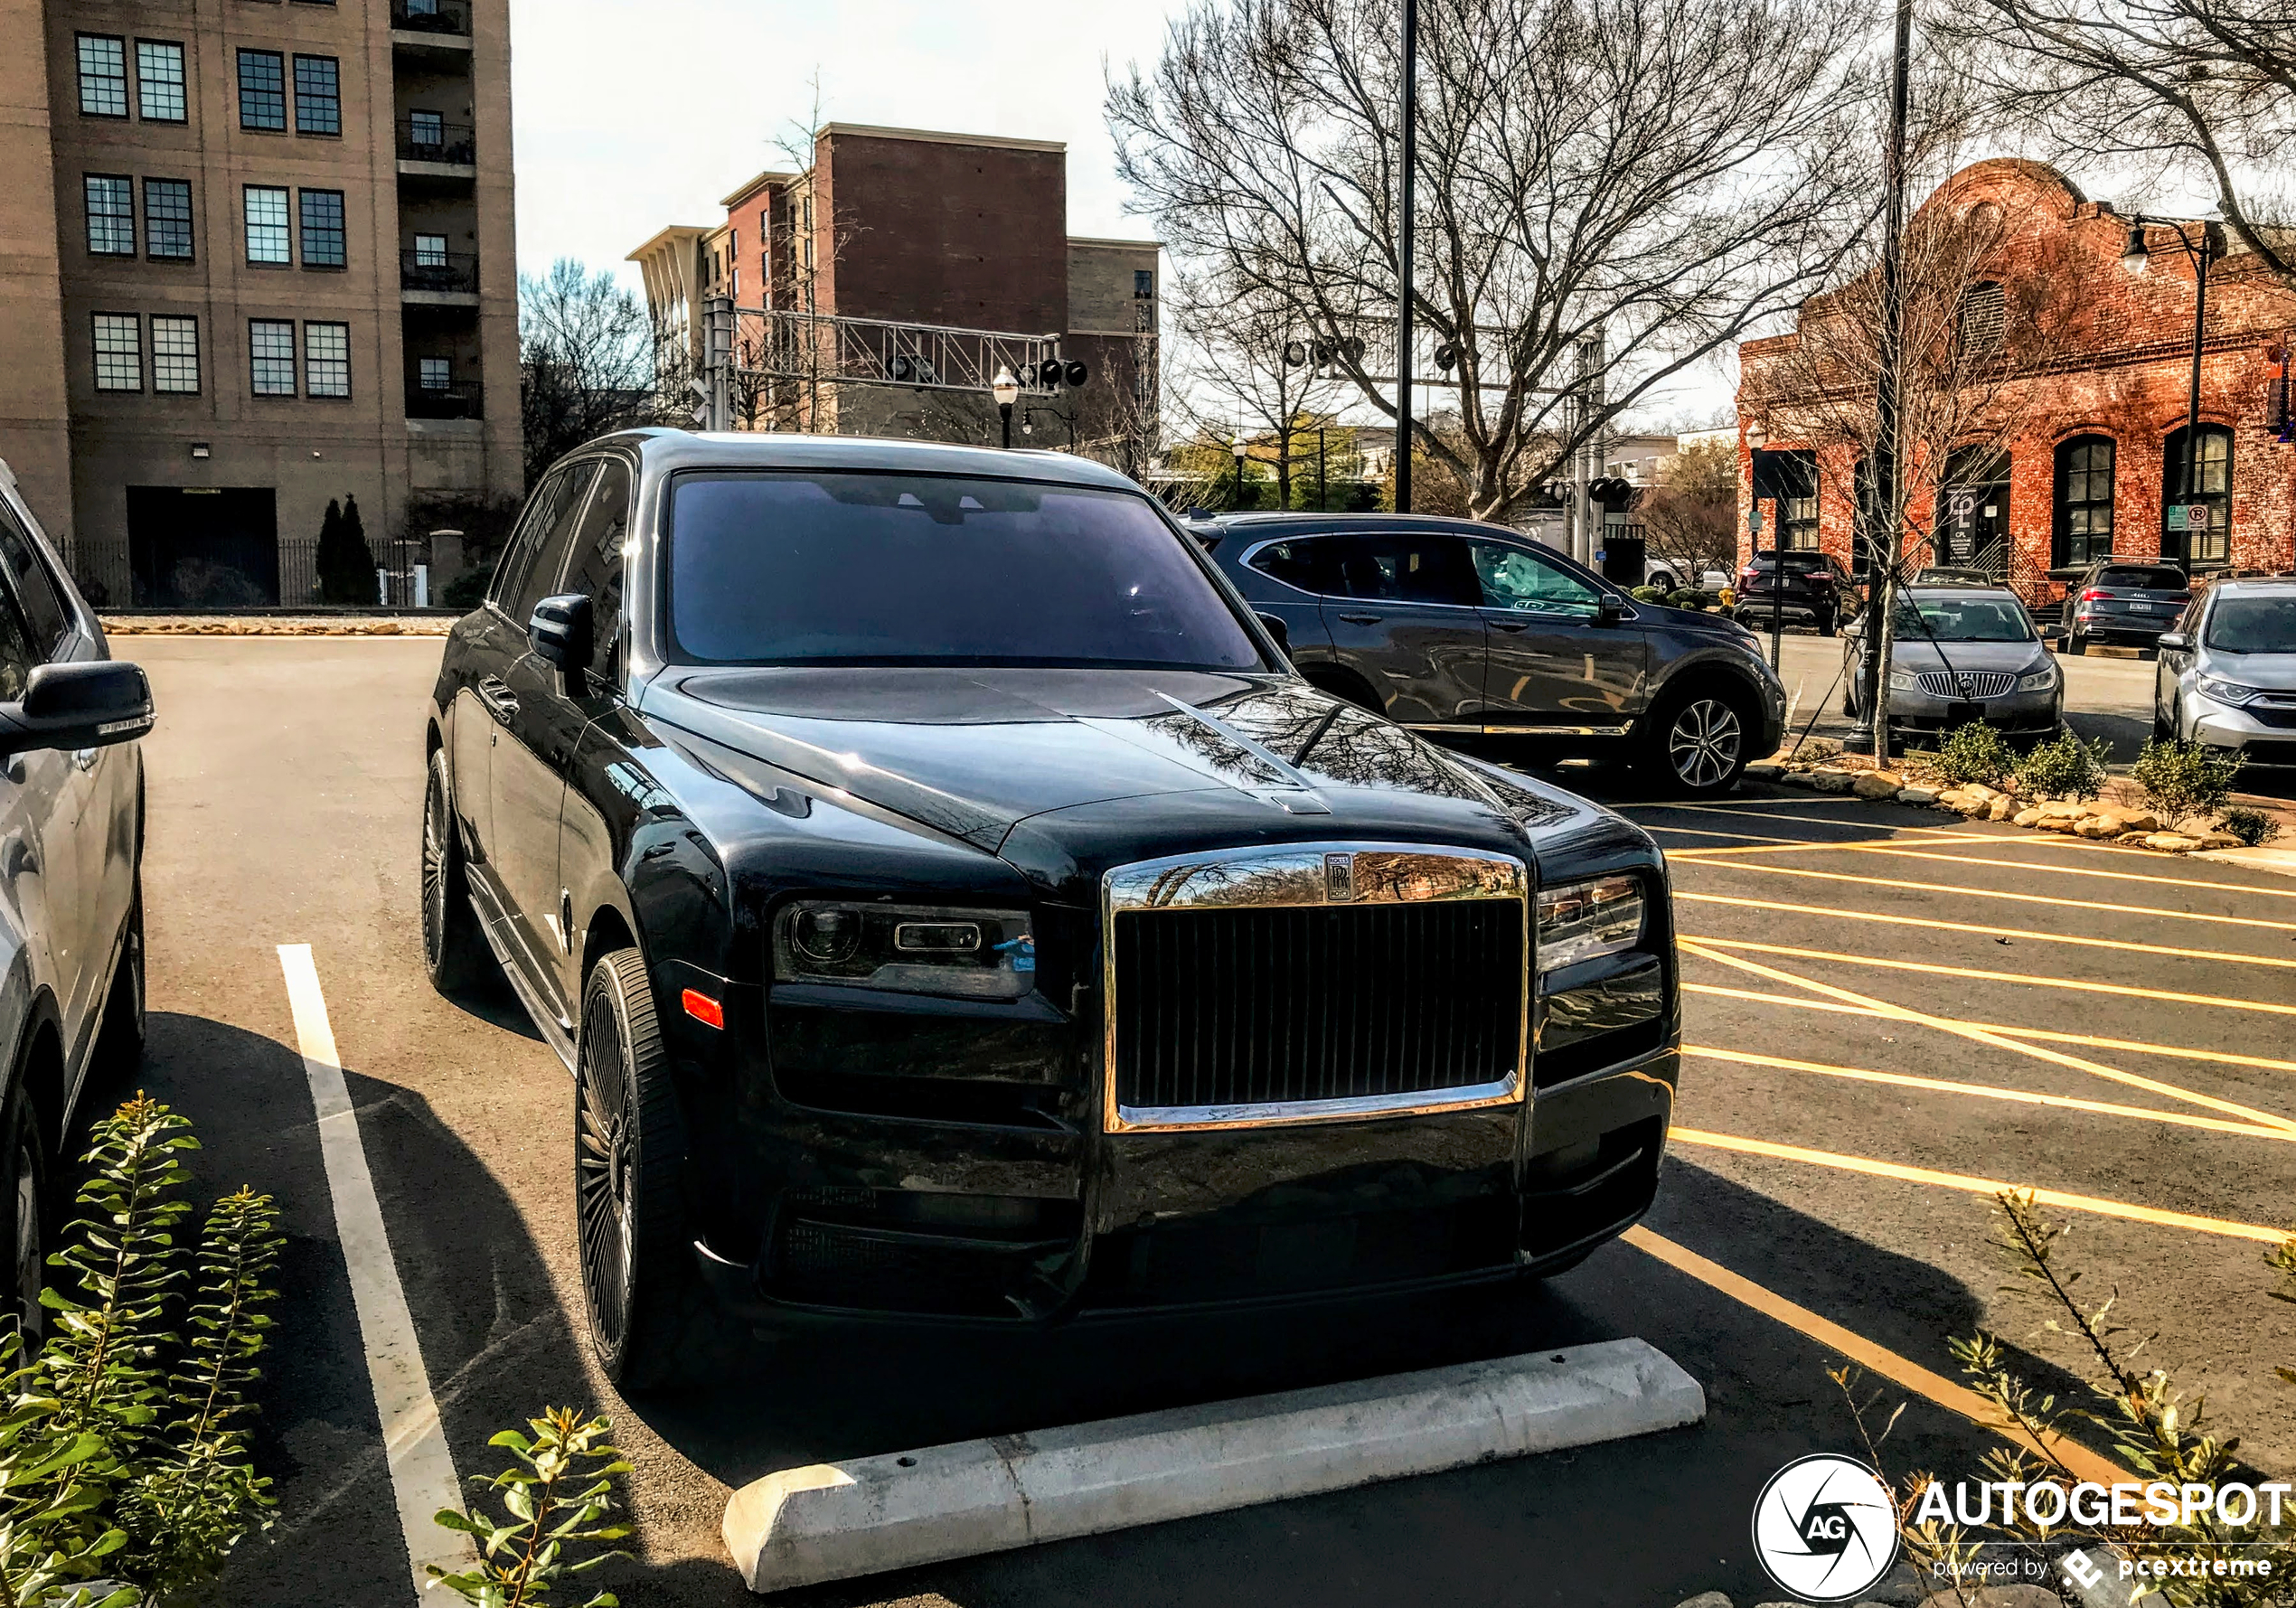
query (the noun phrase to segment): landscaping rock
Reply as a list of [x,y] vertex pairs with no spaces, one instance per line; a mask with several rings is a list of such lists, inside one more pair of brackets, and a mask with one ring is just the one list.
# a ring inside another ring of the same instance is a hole
[[1959,813],[1970,818],[1984,818],[1989,814],[1996,800],[1970,794],[1964,794],[1962,802],[1956,807]]
[[1855,773],[1837,770],[1820,770],[1811,773],[1810,784],[1816,791],[1828,794],[1846,794],[1851,791],[1857,778]]
[[1887,772],[1874,771],[1858,774],[1852,782],[1851,790],[1858,797],[1872,800],[1894,798],[1902,787],[1901,779]]
[[2035,826],[2041,818],[2041,813],[2037,808],[2029,806],[2018,812],[2010,817],[2012,824],[2021,827],[2029,828]]
[[2081,818],[2068,815],[2052,815],[2043,812],[2035,822],[2037,829],[2043,831],[2070,833],[2074,832]]
[[2094,807],[2087,804],[2066,800],[2047,801],[2037,806],[2043,818],[2054,817],[2074,822],[2097,813]]
[[2097,815],[2082,819],[2075,824],[2074,832],[2082,838],[2093,840],[2101,840],[2117,835],[2121,829],[2119,824],[2112,816]]
[[1720,1591],[1710,1591],[1698,1595],[1677,1604],[1675,1608],[1733,1608],[1730,1599]]
[[2113,839],[2115,842],[2125,844],[2133,843],[2142,843],[2146,838],[2151,835],[2148,831],[2131,830],[2121,832]]
[[1991,800],[1986,813],[1986,818],[1994,821],[2010,820],[2017,809],[2016,800],[2006,796],[1997,796]]
[[1897,803],[1912,805],[1931,805],[1939,802],[1939,794],[1933,789],[1918,786],[1908,786],[1901,789],[1896,795]]
[[2199,839],[2171,832],[2159,832],[2146,835],[2142,841],[2147,848],[2168,852],[2185,852],[2201,846]]
[[[1782,763],[1772,761],[1755,761],[1746,765],[1742,773],[1745,776],[1759,780],[1777,780],[1783,776],[1785,767]],[[1710,1596],[1718,1596],[1720,1594],[1707,1594]]]
[[1999,790],[1983,784],[1971,782],[1963,784],[1961,789],[1965,795],[1989,801],[2003,795]]
[[2200,835],[2199,842],[2202,847],[2207,849],[2238,848],[2246,846],[2242,839],[2229,832],[2208,832]]
[[2035,1584],[2019,1584],[1990,1585],[1956,1591],[1949,1587],[1924,1599],[1931,1608],[2063,1608],[2063,1600],[2053,1589]]
[[1776,779],[1783,785],[1807,789],[1814,787],[1813,773],[1806,771],[1787,770]]

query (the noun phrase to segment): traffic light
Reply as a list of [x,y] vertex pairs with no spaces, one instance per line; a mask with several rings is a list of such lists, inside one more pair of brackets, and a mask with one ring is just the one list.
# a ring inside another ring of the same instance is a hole
[[1606,510],[1623,510],[1631,504],[1636,488],[1631,481],[1615,477],[1603,477],[1592,481],[1588,487],[1590,500]]

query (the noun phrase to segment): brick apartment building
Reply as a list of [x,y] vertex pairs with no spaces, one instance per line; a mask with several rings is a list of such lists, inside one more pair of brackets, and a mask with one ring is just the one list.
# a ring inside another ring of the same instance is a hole
[[[2272,281],[2251,253],[2221,255],[2210,266],[2199,411],[2198,497],[2212,512],[2205,536],[2168,529],[2167,505],[2182,500],[2196,290],[2194,266],[2168,228],[2149,230],[2150,271],[2136,277],[2120,266],[2130,221],[2106,203],[2086,201],[2065,177],[2039,163],[1996,159],[1962,170],[1923,207],[2000,208],[1999,280],[1971,282],[1969,296],[2017,305],[2021,289],[2077,298],[2044,362],[1999,389],[1999,404],[2021,424],[2002,455],[1971,452],[1945,475],[1940,510],[1916,504],[1910,516],[1929,540],[1934,562],[1987,567],[2035,605],[2053,603],[2085,563],[2101,556],[2173,558],[2197,570],[2296,569],[2296,448],[2275,441],[2271,390],[2296,320],[2296,295]],[[1797,454],[1802,491],[1783,503],[1785,545],[1825,550],[1862,569],[1857,502],[1865,470],[1849,447],[1794,438],[1790,423],[1811,368],[1796,362],[1800,332],[1741,344],[1740,434],[1758,418],[1768,421],[1768,449]],[[1741,492],[1741,552],[1750,478],[1750,454]],[[1821,310],[1814,302],[1802,310],[1805,324]]]
[[[739,307],[1057,337],[1060,356],[1087,363],[1091,376],[1081,390],[1024,400],[1014,418],[1015,444],[1075,448],[1115,460],[1154,437],[1160,244],[1154,241],[1082,239],[1067,234],[1066,146],[1055,142],[832,124],[820,129],[807,171],[761,173],[724,198],[721,223],[667,227],[630,255],[640,268],[666,372],[701,366],[703,299],[726,295]],[[810,382],[743,385],[735,401],[739,427],[984,442],[998,439],[997,411],[985,395],[914,388]],[[737,344],[751,341],[752,320],[739,321]]]
[[24,42],[0,69],[0,114],[14,179],[0,188],[0,451],[93,595],[112,605],[305,603],[315,598],[311,553],[328,502],[355,497],[372,544],[400,529],[414,498],[514,495],[522,487],[506,0],[0,0],[0,28]]

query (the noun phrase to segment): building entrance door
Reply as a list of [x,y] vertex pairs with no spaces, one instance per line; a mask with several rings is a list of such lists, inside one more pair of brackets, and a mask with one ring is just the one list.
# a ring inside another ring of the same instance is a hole
[[1999,456],[1978,462],[1971,455],[1957,455],[1939,494],[1933,546],[1937,565],[1979,569],[1999,578],[2006,578],[2009,566],[2009,488],[2007,460]]
[[203,488],[131,486],[127,489],[129,562],[135,607],[238,607],[278,605],[281,601],[275,489],[271,488]]

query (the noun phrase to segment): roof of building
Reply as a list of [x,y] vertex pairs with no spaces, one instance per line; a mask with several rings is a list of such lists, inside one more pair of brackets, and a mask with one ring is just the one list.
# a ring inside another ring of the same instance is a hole
[[1068,243],[1072,247],[1088,247],[1154,250],[1162,250],[1162,242],[1155,240],[1126,240],[1069,236]]
[[1050,153],[1065,153],[1065,142],[831,122],[817,130],[820,136],[838,136],[1016,149]]
[[659,231],[627,255],[626,260],[634,261],[638,260],[657,248],[691,242],[711,234],[723,225],[710,224],[707,225],[671,225]]
[[769,170],[759,174],[724,197],[719,204],[729,209],[748,199],[761,188],[773,183],[787,183],[799,176],[796,173],[776,170]]

